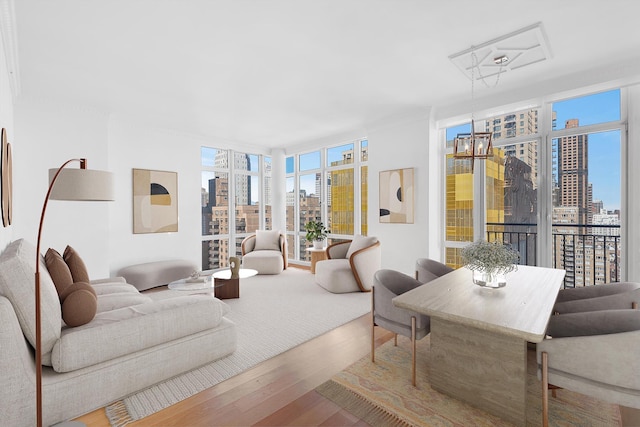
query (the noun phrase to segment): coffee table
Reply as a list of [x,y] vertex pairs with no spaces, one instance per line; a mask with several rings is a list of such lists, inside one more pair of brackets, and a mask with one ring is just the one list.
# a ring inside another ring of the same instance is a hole
[[253,269],[245,269],[241,268],[239,271],[239,278],[237,279],[231,279],[231,273],[230,269],[219,270],[210,275],[204,276],[204,281],[190,282],[186,279],[182,279],[169,283],[168,287],[172,290],[185,291],[196,293],[209,293],[213,291],[216,298],[222,299],[239,298],[239,279],[242,278],[247,278],[258,274],[258,271]]
[[526,266],[518,266],[518,270],[507,274],[507,286],[499,289],[482,288],[473,284],[471,271],[463,267],[394,298],[393,305],[430,316],[431,327],[430,338],[431,351],[429,381],[433,389],[468,403],[520,426],[526,425],[527,342],[537,343],[543,341],[550,315],[565,274],[565,270]]

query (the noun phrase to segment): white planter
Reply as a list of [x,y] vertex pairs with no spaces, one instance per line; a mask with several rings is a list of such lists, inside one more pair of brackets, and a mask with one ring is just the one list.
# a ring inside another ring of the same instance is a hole
[[314,249],[323,249],[324,247],[324,240],[315,240],[314,239],[313,244]]

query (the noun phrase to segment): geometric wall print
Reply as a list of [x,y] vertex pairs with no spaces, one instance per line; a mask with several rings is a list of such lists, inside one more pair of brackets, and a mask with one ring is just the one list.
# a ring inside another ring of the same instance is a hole
[[406,168],[386,171],[381,171],[379,175],[379,200],[380,214],[379,219],[380,223],[408,223],[412,224],[414,220],[414,168]]
[[178,232],[178,212],[177,173],[173,172],[138,169],[133,169],[133,234],[148,233]]
[[0,156],[0,184],[1,214],[3,226],[8,227],[12,222],[12,161],[11,144],[8,143],[7,138],[7,132],[5,128],[2,128],[1,133]]

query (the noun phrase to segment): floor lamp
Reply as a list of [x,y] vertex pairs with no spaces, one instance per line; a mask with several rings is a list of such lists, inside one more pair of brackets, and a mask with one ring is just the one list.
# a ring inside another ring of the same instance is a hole
[[[36,330],[35,349],[36,355],[35,359],[36,367],[36,404],[37,426],[42,427],[42,359],[41,326],[40,274],[40,253],[41,237],[46,209],[49,200],[100,201],[109,201],[114,200],[113,175],[109,172],[87,169],[87,162],[85,158],[68,160],[58,168],[49,170],[49,186],[44,201],[41,214],[37,238],[35,281],[35,320]],[[71,162],[79,162],[81,169],[65,169]]]

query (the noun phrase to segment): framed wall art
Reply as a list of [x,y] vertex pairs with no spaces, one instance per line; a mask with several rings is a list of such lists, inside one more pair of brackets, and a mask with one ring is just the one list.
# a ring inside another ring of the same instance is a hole
[[379,175],[379,197],[380,223],[407,223],[412,224],[414,221],[414,168],[400,169],[381,171]]
[[12,168],[12,160],[11,145],[7,139],[7,130],[2,127],[1,134],[0,157],[0,189],[2,222],[4,227],[8,227],[12,222]]
[[178,232],[178,198],[177,173],[173,172],[139,169],[133,169],[133,234],[148,233]]

